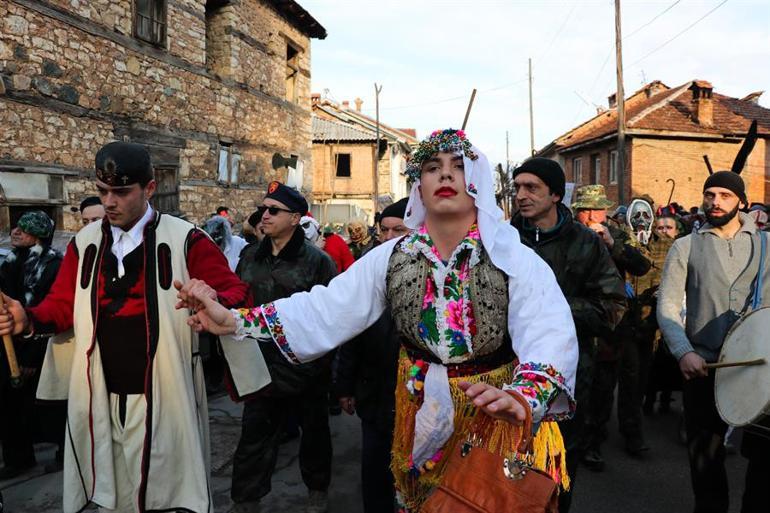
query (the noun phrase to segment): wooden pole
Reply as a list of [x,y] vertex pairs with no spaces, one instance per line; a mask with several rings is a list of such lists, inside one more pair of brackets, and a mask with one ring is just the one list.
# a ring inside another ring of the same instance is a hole
[[708,369],[713,369],[734,367],[764,365],[767,361],[763,358],[757,358],[759,359],[745,361],[725,362],[711,363],[704,365]]
[[380,133],[379,110],[379,95],[382,89],[382,85],[378,86],[375,82],[374,86],[375,90],[376,122],[376,139],[374,157],[374,161],[373,200],[373,215],[372,224],[374,224],[374,218],[378,212],[379,206],[379,157]]
[[617,123],[617,164],[618,174],[617,178],[618,184],[618,200],[619,204],[625,204],[625,171],[626,167],[625,162],[625,110],[623,78],[621,22],[621,11],[620,0],[615,0],[615,22],[616,56],[616,70],[617,86],[616,93]]
[[535,153],[534,134],[533,107],[532,77],[531,57],[528,60],[528,71],[529,93],[529,110],[530,132],[530,153],[533,157]]
[[477,90],[475,87],[472,91],[472,92],[468,106],[466,112],[462,126],[462,130],[466,130],[467,124],[471,110],[473,105]]
[[[11,384],[13,387],[17,387],[21,385],[21,371],[17,360],[12,337],[9,333],[2,337],[8,364]],[[6,306],[6,296],[0,291],[0,301],[4,310]]]

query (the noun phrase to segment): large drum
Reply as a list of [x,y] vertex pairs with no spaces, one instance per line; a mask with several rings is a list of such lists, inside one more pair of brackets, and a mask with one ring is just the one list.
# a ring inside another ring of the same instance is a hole
[[767,363],[757,365],[717,368],[715,376],[715,396],[717,410],[724,421],[733,426],[751,426],[760,431],[770,432],[770,399],[770,307],[765,307],[753,311],[735,323],[726,336],[720,355],[720,363],[758,360],[763,358]]

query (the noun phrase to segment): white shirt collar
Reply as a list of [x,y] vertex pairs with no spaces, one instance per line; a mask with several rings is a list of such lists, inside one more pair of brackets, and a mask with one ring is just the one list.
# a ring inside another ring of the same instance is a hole
[[115,242],[119,240],[122,234],[126,234],[131,240],[136,245],[140,244],[143,239],[143,232],[146,225],[154,217],[154,211],[148,203],[146,211],[140,220],[131,228],[127,232],[118,227],[110,225],[113,239]]

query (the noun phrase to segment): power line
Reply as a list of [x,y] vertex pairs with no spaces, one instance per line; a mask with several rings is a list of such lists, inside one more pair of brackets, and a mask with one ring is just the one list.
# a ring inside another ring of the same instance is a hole
[[623,36],[623,41],[631,37],[637,33],[651,24],[678,4],[682,0],[676,0],[675,2],[659,13],[646,23],[633,31],[624,37]]
[[554,43],[561,34],[570,19],[578,4],[578,2],[574,2],[572,7],[566,16],[564,20],[547,47],[536,60],[536,62],[540,62],[547,54],[551,49]]
[[[465,95],[457,96],[428,102],[424,102],[407,105],[381,108],[381,110],[396,110],[441,104],[459,100],[465,100],[469,96]],[[478,92],[491,92],[510,87],[528,81],[527,77],[511,82],[497,86],[481,90]]]
[[669,44],[688,31],[696,25],[718,9],[725,4],[729,0],[724,0],[694,22],[678,33],[654,49],[635,61],[629,66],[634,66],[651,55],[655,53]]

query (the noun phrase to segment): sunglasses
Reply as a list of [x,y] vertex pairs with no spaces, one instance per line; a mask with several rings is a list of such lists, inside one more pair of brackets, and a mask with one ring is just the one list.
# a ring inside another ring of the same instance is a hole
[[279,212],[296,213],[295,211],[274,206],[260,206],[256,208],[260,215],[260,216],[264,214],[265,211],[269,212],[270,215],[273,216],[277,215]]

